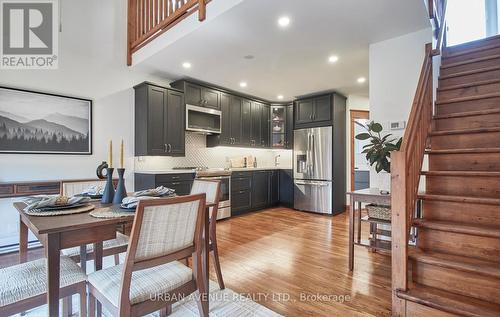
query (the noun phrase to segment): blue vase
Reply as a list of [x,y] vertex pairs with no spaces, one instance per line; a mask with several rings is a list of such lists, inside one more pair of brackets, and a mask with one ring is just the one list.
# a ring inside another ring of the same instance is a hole
[[107,168],[107,180],[104,192],[101,201],[102,203],[107,204],[112,203],[114,198],[115,192],[113,185],[113,173],[114,169],[112,168]]
[[113,204],[121,204],[123,198],[127,197],[127,192],[125,186],[124,175],[125,169],[123,168],[119,168],[117,169],[118,175],[118,182],[116,190],[113,201]]

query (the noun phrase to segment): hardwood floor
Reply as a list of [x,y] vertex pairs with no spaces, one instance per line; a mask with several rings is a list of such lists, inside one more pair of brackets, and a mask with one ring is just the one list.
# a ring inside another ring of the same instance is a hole
[[[358,246],[355,247],[355,268],[353,274],[348,271],[348,220],[347,213],[332,217],[296,211],[284,208],[274,208],[218,222],[218,241],[222,271],[226,287],[251,298],[255,301],[285,316],[389,316],[391,307],[391,281],[390,258]],[[0,268],[17,263],[17,254],[0,257]],[[30,260],[43,256],[42,248],[31,252]],[[211,280],[216,281],[215,272],[211,272]],[[368,233],[368,227],[363,227],[363,232]]]
[[[274,208],[219,222],[217,228],[222,270],[226,286],[239,293],[249,294],[257,302],[285,316],[389,316],[391,307],[391,278],[390,257],[372,252],[363,247],[355,246],[355,266],[353,274],[348,271],[348,218],[346,213],[334,217],[300,212],[284,208]],[[313,299],[315,295],[325,296],[321,299]],[[363,227],[363,233],[368,232],[368,227]],[[313,296],[308,301],[304,296]],[[215,280],[215,275],[212,271],[212,279]]]

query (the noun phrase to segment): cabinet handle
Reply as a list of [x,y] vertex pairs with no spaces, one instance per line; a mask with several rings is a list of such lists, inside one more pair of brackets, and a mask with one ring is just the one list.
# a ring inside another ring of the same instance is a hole
[[173,176],[172,178],[173,180],[177,180],[181,178],[178,176]]
[[241,194],[245,193],[245,191],[241,190],[238,192]]
[[167,144],[164,144],[164,152],[168,152],[168,148]]
[[168,144],[168,153],[171,153],[172,149],[172,148],[171,144]]
[[180,185],[180,183],[178,182],[173,182],[172,185]]

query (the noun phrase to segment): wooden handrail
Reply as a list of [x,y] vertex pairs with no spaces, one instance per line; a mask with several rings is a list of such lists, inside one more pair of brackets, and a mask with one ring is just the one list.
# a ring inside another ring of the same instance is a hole
[[132,54],[175,25],[190,15],[197,11],[199,12],[198,20],[203,22],[206,18],[206,4],[211,0],[129,0],[128,5],[127,59],[127,65],[132,65]]

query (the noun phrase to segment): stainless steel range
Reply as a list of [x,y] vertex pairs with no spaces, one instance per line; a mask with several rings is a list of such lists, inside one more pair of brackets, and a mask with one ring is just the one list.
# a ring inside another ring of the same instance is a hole
[[196,179],[219,180],[220,182],[220,197],[218,214],[217,219],[222,219],[227,218],[231,216],[231,194],[230,183],[231,171],[227,169],[221,168],[194,167],[193,167],[177,167],[176,169],[184,169],[182,170],[190,169],[195,170]]

